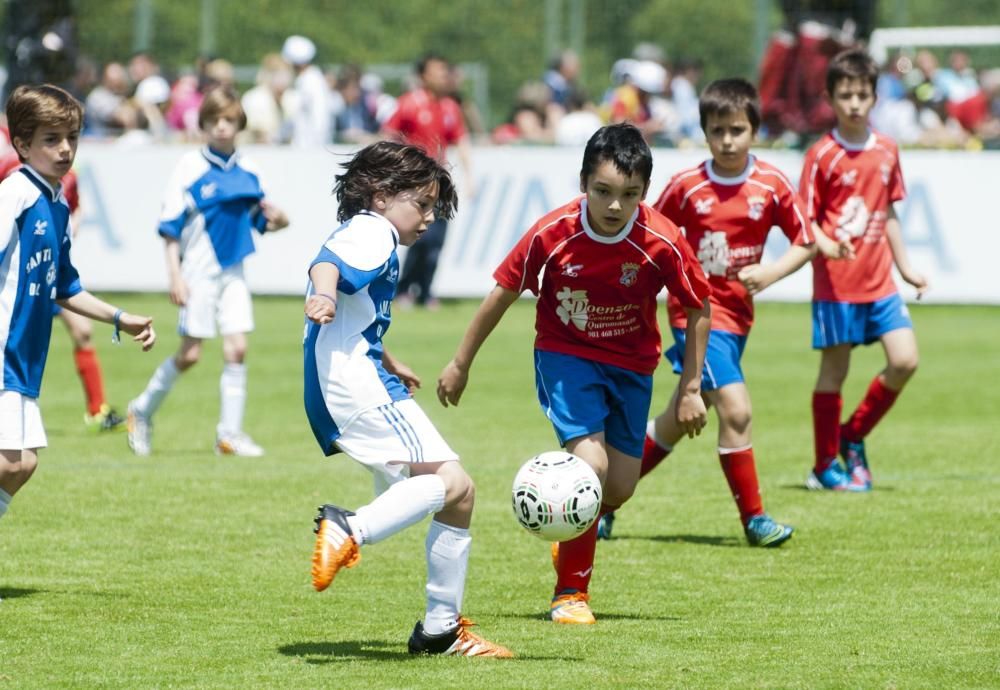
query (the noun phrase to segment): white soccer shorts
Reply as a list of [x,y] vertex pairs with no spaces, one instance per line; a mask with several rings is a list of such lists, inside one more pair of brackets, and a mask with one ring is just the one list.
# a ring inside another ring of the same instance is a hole
[[0,450],[18,450],[42,448],[47,446],[47,440],[39,407],[35,398],[27,397],[16,391],[0,391]]
[[240,333],[248,333],[254,330],[254,325],[251,295],[241,268],[225,270],[220,277],[187,279],[188,297],[186,305],[179,311],[178,331],[181,335],[204,339],[215,337],[218,331],[222,336]]
[[409,477],[409,463],[454,461],[459,459],[418,404],[411,398],[367,409],[354,418],[335,442],[338,447],[372,472],[376,477],[377,493],[390,485]]

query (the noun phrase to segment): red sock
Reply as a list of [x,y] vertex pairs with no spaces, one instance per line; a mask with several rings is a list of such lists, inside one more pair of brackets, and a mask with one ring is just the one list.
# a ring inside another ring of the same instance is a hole
[[720,449],[719,453],[720,463],[729,485],[731,492],[740,512],[741,521],[745,524],[753,517],[764,512],[760,492],[752,447],[740,450]]
[[640,474],[640,478],[644,477],[658,465],[672,450],[664,448],[657,443],[648,432],[645,437]]
[[102,374],[96,350],[92,348],[83,348],[74,350],[74,357],[77,370],[84,389],[88,414],[93,415],[98,413],[105,402]]
[[[560,543],[557,564],[557,581],[555,591],[556,595],[566,590],[574,590],[587,593],[594,565],[597,537],[598,519],[587,531],[572,540]],[[602,503],[599,517],[609,512],[613,512],[618,506],[610,506]]]
[[819,472],[826,468],[826,463],[832,458],[836,458],[839,451],[840,416],[842,408],[842,399],[839,392],[826,392],[814,391],[812,401],[815,450],[815,469]]
[[893,405],[900,392],[887,387],[880,374],[873,379],[864,397],[850,418],[841,429],[842,436],[850,441],[857,442],[863,440]]

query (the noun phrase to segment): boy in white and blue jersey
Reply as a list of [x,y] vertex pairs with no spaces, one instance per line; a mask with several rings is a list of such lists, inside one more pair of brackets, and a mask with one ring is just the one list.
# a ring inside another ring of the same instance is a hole
[[254,327],[250,293],[244,277],[243,260],[255,251],[253,232],[276,231],[289,225],[285,213],[268,202],[257,168],[235,150],[235,137],[247,121],[235,91],[222,87],[207,93],[199,112],[199,122],[208,139],[204,149],[189,153],[180,161],[167,189],[157,232],[164,238],[169,273],[171,302],[180,307],[178,330],[182,338],[178,352],[160,365],[140,395],[128,405],[129,445],[137,455],[149,455],[151,448],[152,418],[180,375],[199,361],[203,339],[223,335],[224,366],[220,382],[221,410],[216,432],[215,453],[222,455],[260,456],[265,452],[242,429],[246,397],[246,336]]
[[70,257],[69,208],[59,181],[71,168],[76,151],[83,117],[82,106],[66,91],[50,85],[17,87],[7,101],[6,111],[12,142],[24,166],[0,184],[0,392],[0,518],[6,511],[13,495],[29,480],[37,465],[38,450],[48,444],[37,402],[51,335],[53,306],[57,305],[87,317],[114,324],[116,337],[120,329],[129,333],[148,350],[156,342],[151,318],[128,314],[84,291]]
[[417,622],[408,644],[411,653],[469,656],[510,657],[512,652],[469,631],[472,622],[460,615],[471,539],[469,529],[474,501],[474,486],[455,454],[409,394],[421,381],[410,369],[390,356],[381,343],[391,321],[390,307],[399,276],[398,245],[412,246],[436,217],[449,218],[458,202],[450,175],[439,163],[414,146],[382,141],[360,150],[344,167],[335,187],[340,225],[329,237],[311,266],[305,308],[304,360],[305,408],[313,431],[325,455],[345,452],[372,472],[380,495],[355,513],[330,504],[320,506],[312,564],[313,586],[320,592],[328,587],[341,567],[353,567],[360,558],[359,546],[379,542],[430,515],[434,515],[425,543],[427,568],[427,607],[423,620]]

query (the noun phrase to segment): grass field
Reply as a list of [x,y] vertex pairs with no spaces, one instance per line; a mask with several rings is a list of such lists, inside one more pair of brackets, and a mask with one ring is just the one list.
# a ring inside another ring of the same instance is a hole
[[[405,639],[423,610],[423,524],[365,550],[362,562],[321,595],[310,589],[311,519],[319,502],[356,506],[371,499],[369,475],[343,456],[324,460],[309,430],[301,403],[301,300],[259,297],[251,346],[247,428],[269,453],[262,461],[212,455],[221,363],[219,342],[209,345],[203,363],[181,380],[156,419],[153,457],[133,458],[122,434],[94,438],[81,426],[82,398],[65,335],[57,323],[41,403],[50,441],[36,474],[0,525],[0,687],[589,688],[955,688],[1000,686],[1000,552],[997,412],[1000,408],[999,308],[916,307],[912,310],[921,348],[921,368],[896,406],[868,441],[877,490],[869,495],[816,495],[801,488],[811,461],[810,393],[818,358],[810,350],[807,306],[763,304],[744,360],[755,407],[755,446],[767,509],[798,528],[794,539],[778,551],[747,548],[715,454],[714,418],[704,438],[684,442],[619,513],[614,541],[600,543],[591,592],[598,625],[585,629],[553,625],[544,618],[554,579],[547,545],[519,530],[509,509],[509,485],[520,462],[556,443],[534,399],[531,359],[533,305],[518,303],[482,351],[461,407],[445,410],[435,402],[434,383],[476,306],[470,302],[446,304],[441,311],[397,313],[387,345],[425,378],[418,399],[459,453],[479,486],[465,613],[520,656],[514,661],[410,658]],[[110,398],[122,409],[176,344],[173,309],[163,296],[116,295],[129,310],[154,314],[162,338],[153,353],[109,345],[110,328],[96,326]],[[857,351],[844,405],[853,407],[882,361],[879,349]],[[663,366],[657,373],[655,406],[665,401],[675,379]]]

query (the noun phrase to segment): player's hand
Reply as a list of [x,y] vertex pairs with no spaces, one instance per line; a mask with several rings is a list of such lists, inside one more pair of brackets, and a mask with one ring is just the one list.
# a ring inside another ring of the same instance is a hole
[[682,431],[690,438],[699,435],[707,423],[707,411],[700,393],[689,392],[681,394],[677,403],[677,421]]
[[266,231],[276,231],[284,228],[288,226],[289,222],[287,215],[278,208],[266,200],[261,200],[260,205],[261,211],[267,221]]
[[841,234],[839,239],[835,241],[821,231],[816,231],[815,236],[817,248],[824,257],[831,260],[854,260],[856,256],[851,239],[845,234]]
[[752,264],[742,268],[738,273],[738,278],[751,295],[755,295],[763,290],[773,282],[768,270],[763,266],[759,264]]
[[324,294],[314,294],[309,297],[305,304],[304,310],[306,317],[315,323],[322,325],[327,324],[333,321],[336,314],[336,302],[330,297]]
[[183,279],[178,278],[170,282],[169,298],[172,304],[179,306],[185,306],[189,295],[188,287]]
[[156,339],[156,334],[152,324],[153,321],[151,317],[135,315],[124,312],[119,316],[119,325],[121,330],[133,336],[134,341],[141,344],[143,351],[148,351],[154,346]]
[[930,287],[928,281],[924,275],[920,273],[912,271],[908,271],[904,273],[901,271],[901,277],[909,284],[917,289],[916,299],[920,300]]
[[445,408],[449,405],[457,406],[468,382],[468,371],[458,366],[454,360],[447,364],[438,378],[437,391],[438,399]]
[[394,361],[392,367],[385,367],[391,373],[396,375],[407,388],[411,395],[421,387],[421,379],[410,367],[397,361]]

